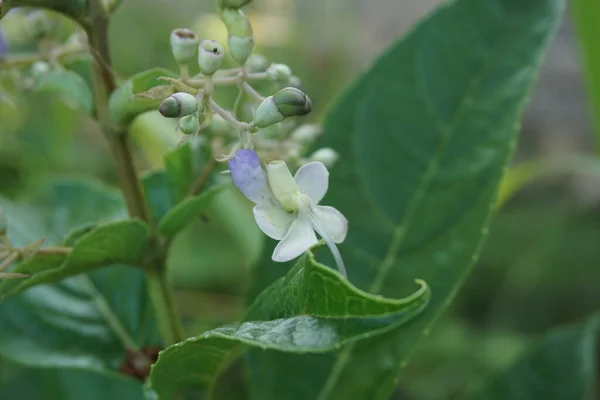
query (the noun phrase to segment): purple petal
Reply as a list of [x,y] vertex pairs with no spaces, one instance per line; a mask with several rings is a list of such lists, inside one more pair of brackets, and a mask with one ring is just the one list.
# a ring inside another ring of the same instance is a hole
[[6,54],[8,50],[8,46],[5,35],[2,31],[1,29],[0,32],[0,58],[2,58]]
[[229,168],[234,185],[250,200],[256,204],[263,204],[270,201],[272,196],[267,180],[266,175],[261,166],[260,160],[256,152],[252,150],[238,150],[233,158],[228,163]]

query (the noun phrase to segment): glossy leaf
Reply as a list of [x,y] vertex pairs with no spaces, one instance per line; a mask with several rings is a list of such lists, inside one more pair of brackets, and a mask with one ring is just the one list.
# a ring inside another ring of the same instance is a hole
[[34,90],[39,91],[48,91],[58,93],[64,100],[68,104],[75,108],[80,108],[91,114],[93,108],[92,93],[84,78],[72,71],[66,70],[53,70],[41,76],[35,85]]
[[421,288],[411,296],[400,300],[393,300],[371,295],[355,288],[337,273],[327,267],[315,262],[312,256],[306,255],[300,259],[288,275],[275,283],[259,297],[249,310],[245,322],[212,330],[169,347],[161,353],[151,372],[150,387],[163,399],[170,399],[176,393],[186,387],[194,387],[205,393],[210,393],[218,376],[227,365],[248,347],[295,353],[321,353],[335,350],[348,343],[385,332],[407,322],[419,314],[427,304],[430,296],[429,290],[424,282],[420,282]]
[[192,222],[202,211],[206,209],[217,194],[231,186],[223,183],[222,185],[214,186],[202,192],[200,195],[186,199],[181,202],[167,213],[161,220],[157,228],[159,233],[169,238],[173,237]]
[[596,363],[595,354],[597,337],[600,326],[600,317],[596,316],[587,322],[558,329],[549,333],[538,340],[526,354],[504,373],[491,382],[478,393],[469,399],[476,400],[561,400],[565,399],[574,400],[586,400],[591,399],[596,373]]
[[[398,331],[353,345],[330,357],[321,358],[263,353],[259,364],[249,357],[249,382],[255,399],[386,399],[394,389],[397,378],[414,346],[451,302],[479,254],[494,205],[499,183],[514,147],[520,119],[538,70],[542,55],[562,14],[564,2],[559,0],[460,0],[439,9],[377,61],[373,67],[346,92],[326,117],[324,137],[318,146],[335,148],[340,154],[340,162],[331,172],[328,195],[323,202],[339,209],[350,221],[348,237],[340,247],[352,283],[371,292],[388,296],[402,292],[417,277],[431,284],[432,302],[421,317]],[[302,376],[302,387],[294,380]]]
[[[53,282],[97,268],[110,265],[114,263],[135,263],[142,255],[146,247],[150,235],[147,225],[137,220],[128,220],[99,226],[83,236],[76,242],[69,254],[64,254],[60,262],[44,263],[35,258],[33,262],[26,262],[18,264],[11,272],[18,273],[30,274],[31,276],[17,282],[13,281],[17,285],[11,286],[5,285],[0,287],[0,301],[31,287],[40,284]],[[60,259],[58,254],[55,259]]]
[[133,96],[141,93],[156,87],[168,85],[166,82],[157,80],[160,76],[177,77],[174,73],[163,68],[153,68],[148,70],[134,75],[113,92],[109,100],[109,106],[112,120],[116,123],[124,124],[132,121],[138,115],[142,113],[153,109],[157,109],[162,100],[136,97]]

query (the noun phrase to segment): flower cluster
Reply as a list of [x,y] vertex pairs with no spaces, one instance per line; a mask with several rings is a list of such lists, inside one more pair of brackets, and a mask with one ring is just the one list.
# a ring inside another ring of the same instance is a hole
[[[301,83],[287,65],[268,62],[263,55],[253,54],[254,40],[251,24],[241,9],[250,0],[218,0],[217,10],[228,31],[227,45],[231,58],[237,67],[230,69],[220,69],[226,53],[222,44],[210,39],[201,40],[192,30],[179,28],[171,33],[171,44],[173,56],[180,66],[180,79],[162,77],[178,91],[162,101],[159,110],[164,117],[178,118],[178,127],[185,135],[183,141],[200,134],[201,139],[211,141],[210,149],[223,155],[217,161],[227,161],[234,184],[255,204],[254,213],[257,224],[266,235],[280,241],[273,254],[273,260],[283,262],[296,258],[318,242],[315,232],[324,240],[331,250],[341,273],[345,276],[345,268],[336,244],[344,241],[347,230],[347,219],[335,208],[319,205],[328,188],[328,172],[326,167],[334,164],[338,156],[334,150],[327,148],[320,149],[306,157],[302,155],[321,134],[320,126],[312,125],[296,125],[295,118],[310,113],[312,109],[312,100],[300,89]],[[239,93],[231,111],[218,104],[213,96],[216,87],[222,85],[236,85]],[[252,86],[253,82],[269,83],[277,88],[275,93],[265,97]],[[287,163],[300,167],[293,178],[290,172]],[[190,77],[190,68],[198,65],[199,74]],[[245,110],[242,104],[244,99],[248,99]],[[267,161],[263,170],[260,159]],[[223,123],[226,129],[215,129]]]

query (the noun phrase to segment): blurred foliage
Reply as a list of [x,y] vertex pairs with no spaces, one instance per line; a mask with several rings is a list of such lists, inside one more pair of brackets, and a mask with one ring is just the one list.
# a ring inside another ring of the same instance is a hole
[[[418,357],[413,357],[399,383],[394,399],[427,400],[459,398],[514,361],[532,339],[554,325],[573,322],[598,309],[599,304],[600,260],[600,201],[597,196],[584,203],[577,185],[583,179],[583,186],[598,186],[598,179],[571,172],[557,177],[552,174],[508,198],[492,224],[489,238],[474,272],[444,319],[419,346]],[[114,171],[106,145],[97,127],[84,112],[52,92],[35,92],[31,87],[19,87],[11,74],[2,72],[0,78],[0,194],[12,198],[24,196],[58,175],[97,176],[109,183],[115,184]],[[233,192],[224,192],[219,201],[235,204],[228,210],[239,210],[239,214],[214,211],[216,220],[197,220],[176,238],[169,264],[173,279],[178,288],[177,299],[189,332],[194,333],[240,318],[244,295],[249,285],[249,271],[260,257],[264,239],[257,232],[250,213],[250,203]],[[253,7],[249,15],[257,27],[259,51],[271,59],[285,60],[303,80],[304,88],[311,96],[316,112],[310,117],[319,121],[330,102],[361,68],[350,44],[359,37],[364,27],[329,38],[317,38],[311,28],[321,20],[307,17],[322,12],[323,2],[280,2],[288,5],[268,11],[263,4],[277,4],[266,0]],[[176,68],[168,51],[170,30],[181,26],[193,27],[204,37],[210,34],[219,35],[210,1],[178,1],[175,8],[160,0],[126,0],[115,16],[110,30],[116,72],[122,80],[137,72],[154,67]],[[0,398],[38,398],[51,392],[61,399],[60,385],[83,382],[86,394],[107,386],[101,378],[78,371],[28,370],[3,361],[0,365]],[[142,171],[160,167],[165,146],[173,146],[179,139],[174,127],[154,114],[148,114],[135,121],[133,130],[136,143],[136,162]],[[343,26],[353,26],[361,9],[341,6],[337,18],[344,21]],[[8,44],[11,51],[26,53],[31,48],[26,39],[19,37]],[[198,241],[212,244],[211,248],[222,257],[216,262],[212,253],[197,254]],[[226,375],[233,385],[222,384],[222,391],[234,393],[240,377]],[[0,25],[5,31],[18,30],[18,26],[8,26],[4,19]],[[232,247],[238,251],[222,253],[218,246]],[[542,167],[553,169],[554,160],[548,159]],[[81,63],[72,69],[86,70],[86,64]],[[522,156],[529,158],[537,156],[533,152]],[[131,399],[141,395],[133,390]],[[123,386],[131,382],[123,378]]]

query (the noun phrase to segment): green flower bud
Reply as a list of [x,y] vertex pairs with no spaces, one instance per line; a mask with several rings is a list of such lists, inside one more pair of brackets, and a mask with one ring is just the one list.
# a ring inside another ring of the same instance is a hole
[[267,70],[266,72],[270,79],[283,83],[288,83],[292,75],[292,71],[287,65],[283,64],[272,64]]
[[218,0],[217,3],[217,7],[221,9],[227,8],[238,9],[252,2],[252,0]]
[[159,109],[160,113],[165,117],[170,118],[177,118],[189,115],[198,111],[198,103],[195,96],[183,92],[172,94],[160,104]]
[[244,64],[252,52],[254,47],[254,38],[252,29],[248,19],[242,11],[238,9],[233,9],[229,8],[224,10],[221,14],[221,18],[225,25],[228,31],[228,42],[229,50],[233,59],[240,64]]
[[270,64],[266,57],[262,55],[258,54],[251,54],[246,62],[246,65],[248,72],[252,73],[265,72],[268,68]]
[[213,40],[203,40],[200,44],[198,48],[198,63],[200,68],[200,72],[205,75],[213,75],[219,68],[221,64],[224,52],[223,47],[217,42]]
[[317,124],[304,124],[295,129],[291,134],[291,139],[296,142],[301,143],[310,143],[314,141],[321,135],[322,131],[321,126]]
[[31,74],[34,78],[38,78],[44,75],[50,71],[50,66],[47,62],[43,61],[36,61],[31,65],[30,70]]
[[312,161],[322,162],[327,168],[331,168],[339,159],[339,154],[334,150],[330,148],[321,148],[313,153],[313,154],[309,156],[309,160]]
[[297,88],[288,87],[278,91],[272,96],[276,105],[277,105],[278,109],[285,117],[306,115],[312,111],[312,102],[306,94]]
[[57,21],[46,11],[41,10],[37,10],[27,14],[26,19],[26,28],[32,38],[38,40],[50,36],[56,32],[57,26]]
[[288,82],[288,83],[291,87],[300,88],[301,88],[302,84],[301,83],[301,79],[297,76],[293,75],[295,76],[291,76]]
[[188,115],[180,119],[179,123],[179,127],[182,132],[187,135],[194,135],[198,133],[200,128],[200,123],[197,115],[193,114],[192,115]]
[[6,215],[4,212],[2,208],[0,208],[0,235],[2,235],[6,234],[8,223]]
[[174,57],[178,64],[185,64],[189,63],[194,59],[200,42],[198,36],[191,30],[183,28],[179,28],[172,31],[170,38],[171,49]]
[[307,95],[298,89],[289,87],[283,89],[268,97],[260,104],[255,113],[253,121],[256,127],[261,128],[267,127],[282,121],[287,117],[294,116],[299,116],[307,114],[312,110],[312,104]]
[[255,44],[253,36],[245,37],[238,37],[229,35],[228,40],[228,45],[230,53],[232,57],[237,63],[241,65],[245,64],[252,52]]

